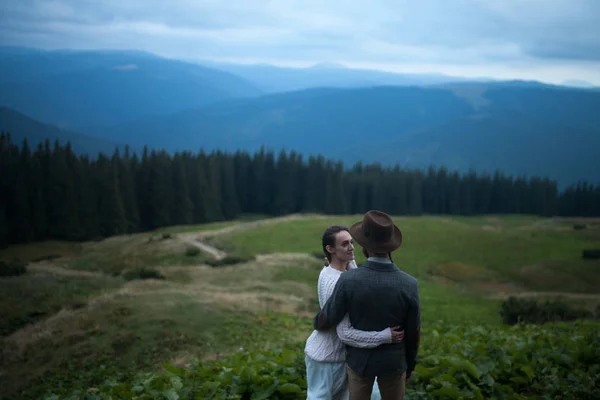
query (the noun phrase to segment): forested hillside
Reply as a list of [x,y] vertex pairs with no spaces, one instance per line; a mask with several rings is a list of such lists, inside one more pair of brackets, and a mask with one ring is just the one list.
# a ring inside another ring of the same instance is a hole
[[142,154],[115,151],[111,158],[102,154],[96,159],[76,155],[69,144],[45,142],[32,150],[26,142],[19,146],[3,133],[0,143],[0,245],[50,238],[80,240],[154,229],[158,227],[232,219],[244,212],[277,215],[298,212],[319,212],[331,214],[362,213],[369,209],[383,209],[392,214],[465,214],[521,213],[543,215],[600,215],[600,188],[582,184],[563,193],[558,192],[556,182],[546,179],[533,178],[527,180],[506,176],[499,172],[492,176],[471,173],[463,175],[442,168],[425,171],[382,167],[375,164],[356,164],[352,170],[344,171],[341,163],[326,159],[322,156],[305,158],[294,152],[276,154],[262,150],[253,154],[246,152],[177,153],[172,156],[164,151],[144,149]]
[[403,167],[424,169],[433,164],[466,173],[470,168],[491,173],[497,169],[513,175],[546,176],[557,181],[561,189],[580,179],[600,183],[600,158],[596,155],[600,144],[600,91],[560,88],[545,85],[517,83],[471,84],[430,87],[377,87],[354,89],[315,89],[228,101],[170,115],[157,115],[93,132],[113,140],[118,138],[141,148],[144,144],[172,151],[203,148],[207,151],[218,150],[233,152],[239,149],[254,152],[264,145],[275,151],[282,149],[293,150],[306,156],[320,154],[326,150],[329,157],[343,160],[350,165],[357,161],[376,162],[391,166],[397,163]]
[[[579,180],[600,183],[600,113],[600,90],[572,88],[525,81],[468,81],[440,76],[407,75],[346,69],[328,65],[302,69],[214,64],[208,67],[136,51],[45,51],[29,49],[0,48],[0,106],[12,109],[23,118],[10,125],[0,113],[0,131],[11,132],[19,144],[26,137],[34,144],[39,136],[71,142],[74,151],[79,154],[82,139],[88,147],[108,153],[102,142],[127,143],[139,153],[144,146],[165,149],[172,157],[174,152],[193,151],[256,152],[263,146],[273,151],[295,151],[306,158],[324,153],[349,165],[359,161],[415,169],[425,169],[432,165],[466,173],[471,169],[492,174],[496,169],[513,176],[543,176],[556,181],[560,190]],[[89,146],[93,140],[65,136],[65,129],[101,139],[97,146]]]

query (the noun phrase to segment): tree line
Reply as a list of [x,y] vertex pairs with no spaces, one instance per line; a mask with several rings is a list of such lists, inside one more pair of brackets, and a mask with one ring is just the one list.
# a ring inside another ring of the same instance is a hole
[[600,186],[578,183],[559,193],[556,182],[548,179],[513,177],[497,172],[492,175],[470,172],[465,174],[432,167],[425,171],[358,163],[348,169],[342,163],[315,156],[305,158],[296,152],[270,152],[263,149],[252,154],[242,151],[227,153],[219,151],[180,152],[172,155],[164,151],[145,148],[140,156],[126,149],[121,153],[118,149],[110,156],[101,153],[93,159],[88,156],[75,154],[70,145],[47,140],[32,149],[26,140],[19,146],[12,142],[9,133],[0,135],[0,246],[45,239],[88,240],[120,234],[147,231],[170,225],[196,224],[231,219],[247,213],[278,215],[301,212],[337,214],[362,213],[369,209],[380,209],[395,215],[448,214],[466,215],[511,213],[547,216],[600,216]]

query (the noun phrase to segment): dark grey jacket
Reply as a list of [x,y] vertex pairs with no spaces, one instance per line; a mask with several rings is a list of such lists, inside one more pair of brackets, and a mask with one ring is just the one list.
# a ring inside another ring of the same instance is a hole
[[415,278],[399,269],[395,264],[368,261],[358,268],[342,273],[330,298],[314,319],[315,329],[322,330],[336,326],[348,312],[353,327],[366,331],[377,331],[398,325],[405,330],[405,337],[401,343],[386,344],[370,349],[346,346],[347,364],[358,374],[364,376],[384,375],[414,370],[420,337],[420,305],[418,283]]

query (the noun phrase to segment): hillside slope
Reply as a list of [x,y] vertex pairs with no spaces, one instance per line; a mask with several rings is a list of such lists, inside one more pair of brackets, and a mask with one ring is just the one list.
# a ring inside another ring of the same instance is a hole
[[62,144],[70,142],[74,153],[94,155],[100,152],[110,155],[115,151],[115,148],[124,149],[126,146],[118,141],[111,141],[58,128],[54,126],[40,122],[14,110],[6,107],[0,107],[0,132],[11,133],[11,142],[20,146],[26,137],[30,148],[36,147],[38,143],[42,143],[49,138],[52,147],[56,139]]
[[88,126],[109,125],[148,115],[172,113],[226,99],[257,95],[261,92],[245,80],[227,72],[199,66],[195,64],[162,58],[142,52],[108,51],[39,51],[23,52],[4,48],[0,53],[0,104],[17,110],[34,118],[62,127],[81,130]]

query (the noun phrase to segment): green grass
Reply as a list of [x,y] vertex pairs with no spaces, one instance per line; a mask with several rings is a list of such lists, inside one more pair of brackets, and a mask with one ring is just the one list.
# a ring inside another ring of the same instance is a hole
[[121,299],[105,304],[93,313],[81,312],[45,328],[50,333],[26,344],[20,354],[5,348],[5,360],[0,366],[0,385],[8,396],[15,396],[19,393],[25,398],[36,398],[49,389],[57,390],[98,385],[108,377],[126,377],[141,371],[157,370],[163,362],[171,362],[179,356],[188,361],[230,351],[234,349],[262,349],[277,345],[287,338],[298,341],[298,331],[307,333],[310,329],[310,320],[258,311],[254,313],[231,311],[224,312],[204,305],[198,298],[186,293],[161,293],[158,287],[156,292],[142,293],[133,300]]
[[57,275],[44,271],[29,271],[24,275],[18,277],[0,278],[0,335],[7,335],[21,328],[27,324],[32,323],[57,312],[62,308],[76,308],[86,304],[88,298],[93,295],[98,295],[105,291],[116,289],[123,284],[123,280],[111,277],[93,276],[67,276]]
[[165,227],[156,229],[153,233],[159,234],[168,233],[172,234],[198,232],[211,231],[229,227],[236,224],[236,221],[223,221],[219,222],[209,223],[204,224],[192,225],[182,225]]
[[248,214],[240,217],[235,220],[225,221],[193,225],[181,225],[158,228],[154,232],[159,234],[166,233],[176,234],[179,233],[184,233],[199,232],[212,231],[232,226],[242,222],[251,222],[268,218],[267,216],[259,214]]
[[290,281],[316,287],[316,283],[321,269],[320,267],[316,268],[303,268],[288,266],[280,266],[276,271],[272,278],[274,282]]
[[196,255],[190,256],[186,254],[187,245],[176,238],[148,240],[146,236],[138,235],[128,238],[117,238],[95,243],[85,243],[80,254],[64,260],[59,264],[66,268],[77,270],[100,272],[108,274],[119,274],[128,269],[146,268],[172,266],[193,265],[203,264],[206,260],[206,255],[200,252]]
[[9,261],[15,259],[27,262],[38,259],[50,256],[72,256],[80,253],[83,245],[79,243],[73,243],[61,241],[44,241],[42,242],[38,242],[25,244],[13,245],[5,249],[0,249],[0,261]]
[[[393,218],[403,232],[403,246],[392,255],[398,266],[420,279],[429,278],[429,273],[442,263],[461,263],[471,265],[483,271],[488,271],[488,275],[498,281],[511,282],[534,290],[554,290],[579,292],[600,293],[600,261],[581,260],[581,249],[600,247],[600,240],[590,237],[589,232],[568,230],[521,229],[540,219],[529,217],[508,216],[503,218],[497,217],[504,228],[497,230],[486,230],[487,217],[466,218],[430,217],[417,218],[399,217]],[[344,216],[325,219],[310,219],[281,223],[267,227],[259,227],[251,231],[233,233],[226,237],[219,237],[220,242],[226,242],[237,251],[253,254],[277,252],[300,252],[311,254],[320,250],[320,239],[323,231],[331,224],[343,224],[349,226],[361,218]],[[359,245],[356,249],[357,264],[365,261]],[[529,273],[533,266],[537,268],[537,276],[545,274],[545,279],[537,279]]]
[[[245,256],[274,253],[279,255],[240,264],[215,267],[200,266],[206,262],[206,254],[186,256],[186,244],[176,237],[162,240],[162,231],[114,238],[75,245],[49,242],[3,250],[0,257],[24,256],[31,249],[32,258],[59,253],[68,257],[48,262],[68,269],[59,276],[34,268],[21,277],[0,279],[0,327],[11,326],[16,321],[39,322],[4,339],[0,355],[0,385],[10,398],[18,398],[17,393],[25,388],[22,398],[35,398],[51,387],[60,392],[100,385],[107,377],[122,378],[127,383],[134,372],[157,370],[163,362],[187,363],[196,358],[204,359],[237,352],[240,348],[260,350],[279,347],[290,341],[299,350],[312,331],[311,316],[318,310],[317,281],[323,261],[310,255],[321,251],[320,238],[327,225],[342,223],[348,226],[362,218],[358,215],[307,219],[266,224],[207,239],[230,254]],[[439,335],[444,337],[444,346],[451,343],[454,327],[467,328],[479,323],[485,329],[510,334],[501,324],[500,301],[489,298],[494,285],[511,284],[525,290],[600,292],[600,261],[581,261],[581,249],[600,247],[599,229],[572,230],[568,221],[512,216],[461,217],[394,217],[404,234],[403,247],[392,256],[397,265],[419,279],[426,355],[441,349],[433,346]],[[157,269],[167,280],[126,282],[115,274],[141,267]],[[232,221],[195,227],[166,227],[164,232],[174,235],[229,226]],[[307,253],[307,258],[281,255],[289,253]],[[357,245],[357,263],[365,261]],[[68,310],[47,319],[62,308]]]

